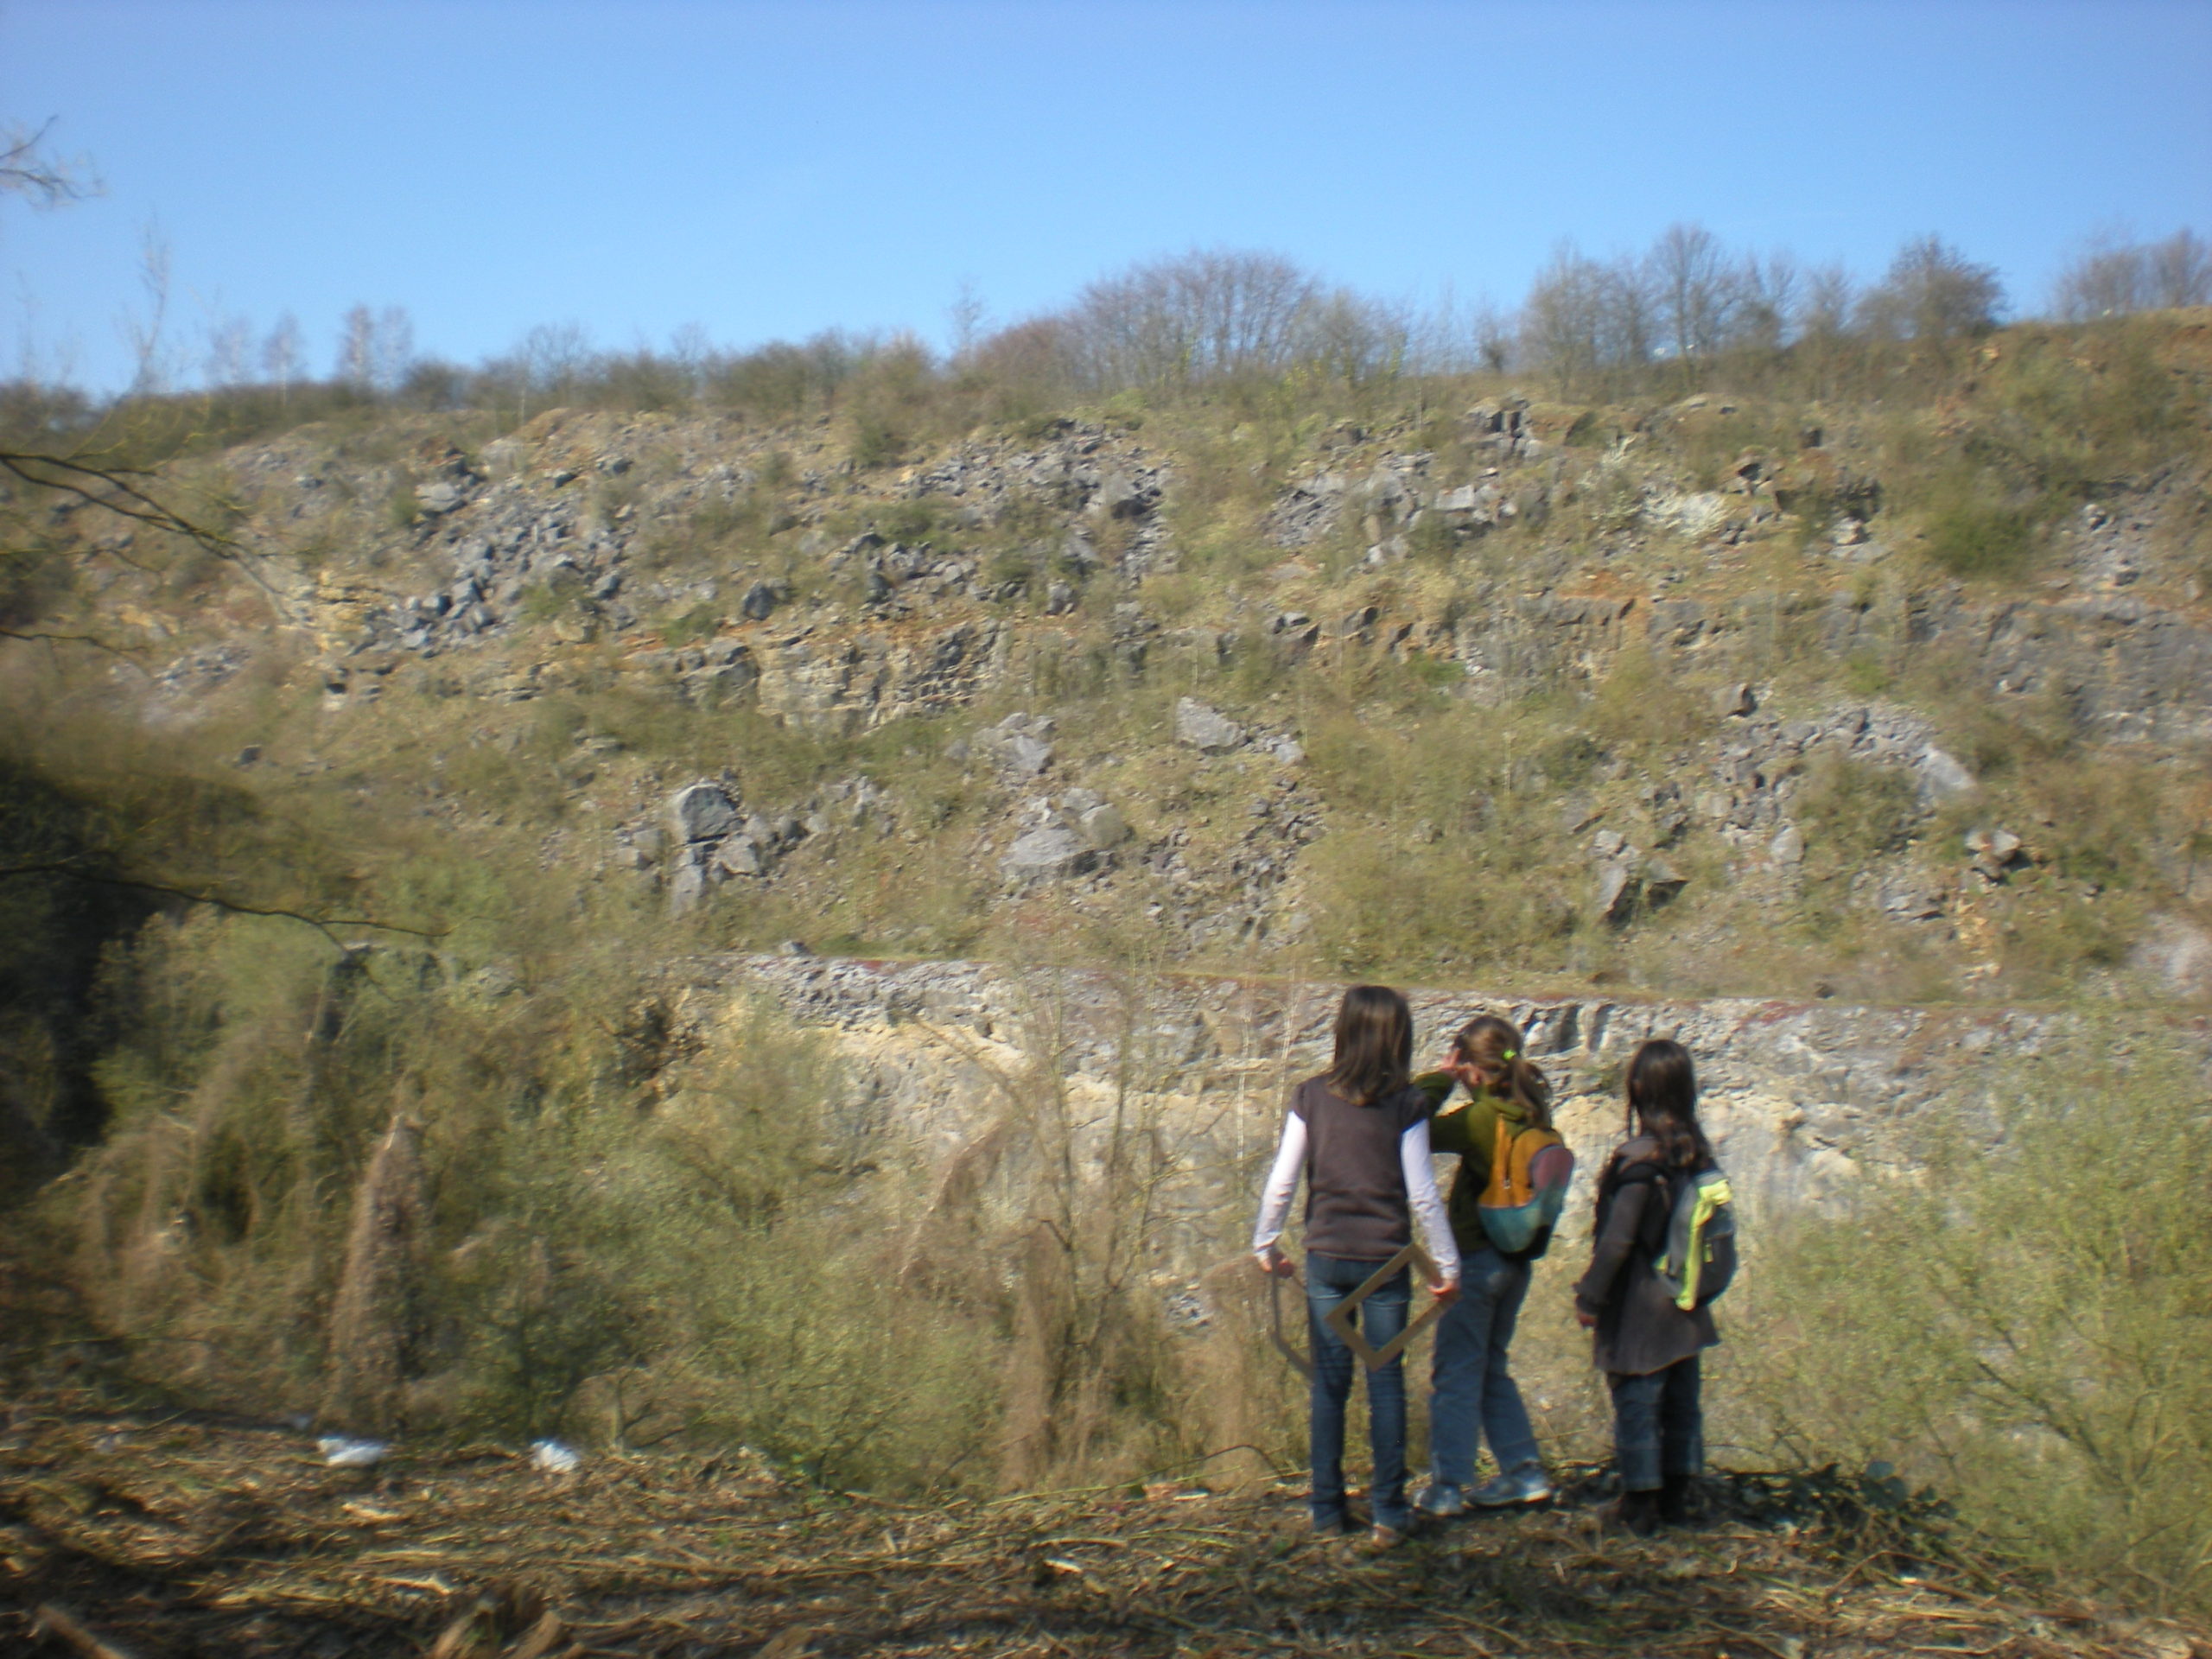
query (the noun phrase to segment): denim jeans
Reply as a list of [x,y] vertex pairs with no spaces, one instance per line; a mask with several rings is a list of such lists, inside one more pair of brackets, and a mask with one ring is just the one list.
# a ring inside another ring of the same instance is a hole
[[1479,1440],[1485,1434],[1501,1473],[1539,1459],[1538,1447],[1524,1403],[1508,1368],[1508,1351],[1531,1274],[1528,1262],[1508,1260],[1487,1246],[1463,1258],[1460,1296],[1437,1321],[1433,1368],[1430,1433],[1432,1478],[1438,1484],[1465,1488],[1471,1483]]
[[1617,1459],[1624,1491],[1649,1491],[1660,1489],[1666,1476],[1699,1476],[1704,1468],[1699,1357],[1694,1355],[1647,1375],[1608,1374],[1614,1407]]
[[[1343,1462],[1346,1407],[1357,1361],[1352,1351],[1325,1323],[1326,1317],[1382,1264],[1309,1253],[1304,1257],[1313,1371],[1310,1397],[1311,1509],[1317,1528],[1340,1523],[1346,1510]],[[1370,1495],[1375,1522],[1402,1530],[1411,1519],[1405,1500],[1406,1401],[1402,1356],[1367,1376],[1373,1469]],[[1357,1326],[1370,1346],[1380,1349],[1401,1333],[1408,1322],[1411,1290],[1409,1272],[1402,1270],[1359,1305]]]

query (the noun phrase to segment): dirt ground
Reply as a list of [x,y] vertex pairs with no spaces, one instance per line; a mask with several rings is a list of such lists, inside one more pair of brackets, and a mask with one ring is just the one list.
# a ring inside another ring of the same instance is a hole
[[1379,1555],[1306,1534],[1298,1491],[1287,1483],[1217,1493],[1191,1483],[921,1507],[788,1484],[748,1457],[590,1457],[573,1473],[549,1473],[512,1448],[395,1449],[372,1468],[330,1468],[306,1431],[194,1414],[116,1410],[64,1389],[9,1402],[0,1437],[0,1650],[146,1658],[277,1655],[543,1659],[547,1656],[1170,1654],[1620,1655],[1790,1659],[1904,1654],[2212,1659],[2204,1634],[2070,1600],[1975,1556],[1923,1505],[1885,1503],[1866,1482],[1803,1476],[1716,1476],[1702,1525],[1644,1541],[1599,1531],[1596,1472],[1586,1471],[1552,1508],[1449,1523]]

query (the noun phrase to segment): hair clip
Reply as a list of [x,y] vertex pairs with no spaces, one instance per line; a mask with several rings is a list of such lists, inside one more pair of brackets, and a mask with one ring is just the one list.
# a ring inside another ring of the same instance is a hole
[[1503,1050],[1502,1058],[1506,1061],[1510,1062],[1518,1057],[1518,1050],[1511,1049]]

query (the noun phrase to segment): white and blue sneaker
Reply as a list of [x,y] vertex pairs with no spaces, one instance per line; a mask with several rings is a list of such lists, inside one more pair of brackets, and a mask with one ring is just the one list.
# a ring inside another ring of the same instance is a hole
[[1541,1464],[1531,1461],[1503,1473],[1467,1495],[1465,1501],[1475,1507],[1491,1509],[1540,1503],[1551,1498],[1554,1489]]
[[1424,1516],[1441,1520],[1466,1515],[1469,1505],[1465,1496],[1459,1486],[1452,1484],[1432,1481],[1416,1499],[1414,1508]]

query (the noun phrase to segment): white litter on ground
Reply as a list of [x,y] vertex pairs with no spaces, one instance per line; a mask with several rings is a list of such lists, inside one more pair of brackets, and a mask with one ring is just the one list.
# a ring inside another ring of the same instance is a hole
[[536,1467],[546,1471],[563,1473],[573,1471],[580,1465],[581,1457],[577,1452],[556,1440],[542,1440],[531,1444],[531,1461]]
[[336,1467],[368,1467],[378,1463],[391,1449],[387,1442],[326,1436],[317,1441],[317,1450],[321,1452],[327,1465]]

